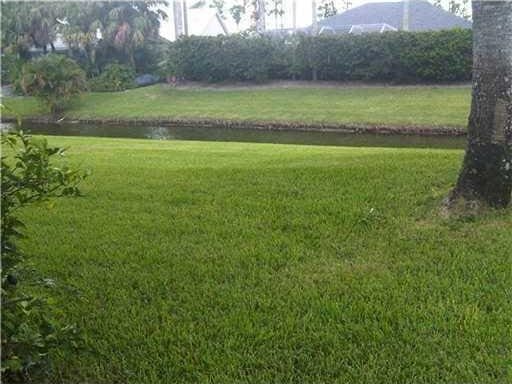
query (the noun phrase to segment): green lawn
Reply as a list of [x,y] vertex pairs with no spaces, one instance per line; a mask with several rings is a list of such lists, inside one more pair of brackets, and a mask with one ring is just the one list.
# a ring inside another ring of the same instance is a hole
[[[436,206],[455,180],[462,154],[459,150],[356,148],[255,144],[157,141],[52,137],[51,143],[70,147],[69,161],[94,171],[83,188],[86,197],[60,200],[52,209],[45,205],[25,211],[29,237],[21,243],[38,269],[61,285],[57,298],[65,321],[79,324],[87,346],[77,354],[60,350],[53,382],[80,383],[500,383],[512,382],[512,307],[510,297],[512,281],[512,219],[510,212],[489,214],[473,220],[442,219],[436,215]],[[192,93],[168,92],[187,99]]]
[[[351,123],[368,123],[398,125],[444,126],[465,127],[470,103],[470,89],[458,87],[402,87],[304,88],[241,90],[214,90],[210,89],[178,90],[162,85],[115,93],[91,93],[84,96],[68,111],[67,117],[74,118],[196,118],[269,121]],[[5,103],[19,111],[24,115],[39,115],[47,113],[34,99],[6,98]]]

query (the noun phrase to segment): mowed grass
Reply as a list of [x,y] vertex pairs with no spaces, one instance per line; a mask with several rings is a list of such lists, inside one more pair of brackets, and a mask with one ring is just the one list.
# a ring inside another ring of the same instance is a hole
[[[448,126],[465,127],[470,103],[470,87],[362,87],[269,89],[269,88],[233,90],[199,89],[176,89],[163,85],[157,85],[115,93],[90,93],[83,96],[64,114],[69,118],[123,118],[181,118],[238,120],[319,123],[361,123],[395,125]],[[25,116],[45,115],[47,111],[31,98],[4,98],[5,103]]]
[[454,182],[463,153],[457,150],[322,147],[262,144],[150,141],[143,140],[51,137],[50,143],[70,148],[68,161],[94,171],[83,187],[84,197],[59,200],[51,209],[47,204],[24,211],[29,236],[21,245],[42,275],[55,278],[62,321],[79,324],[86,345],[78,352],[62,350],[55,355],[56,370],[51,383],[507,383],[512,380],[512,307],[510,297],[512,278],[512,220],[510,212],[490,213],[475,219],[442,219],[435,208]]

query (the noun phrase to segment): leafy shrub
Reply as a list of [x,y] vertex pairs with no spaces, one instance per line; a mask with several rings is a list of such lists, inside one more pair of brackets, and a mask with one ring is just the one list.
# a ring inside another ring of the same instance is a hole
[[178,75],[179,66],[178,61],[178,56],[177,47],[173,44],[168,44],[162,56],[162,60],[157,64],[157,71],[156,71],[161,78],[165,78],[170,76],[174,76]]
[[2,56],[1,80],[3,85],[7,84],[11,84],[15,85],[20,77],[21,71],[24,61],[15,54],[11,53],[6,53]]
[[470,30],[455,30],[428,32],[388,32],[381,34],[374,33],[359,35],[346,34],[323,36],[311,36],[301,35],[284,38],[257,37],[251,36],[185,37],[173,43],[175,60],[179,75],[191,80],[217,82],[224,81],[263,81],[273,79],[311,79],[313,71],[317,71],[319,80],[355,81],[353,80],[396,82],[434,82],[463,81],[471,79],[472,53],[472,34]]
[[2,132],[1,141],[4,151],[1,161],[1,255],[2,267],[1,271],[2,313],[1,331],[2,367],[2,382],[28,381],[30,375],[39,368],[50,369],[49,353],[57,348],[76,345],[76,328],[70,325],[61,325],[51,313],[51,300],[34,294],[34,286],[49,285],[51,281],[38,280],[26,267],[23,256],[16,246],[16,240],[23,236],[21,231],[25,226],[17,216],[19,209],[54,197],[79,195],[78,186],[85,176],[83,172],[65,167],[56,167],[52,160],[55,156],[61,156],[64,151],[60,148],[51,148],[45,139],[36,139],[21,132],[9,133]]
[[138,74],[149,74],[147,73],[155,74],[159,69],[159,63],[163,60],[167,53],[168,45],[169,47],[168,40],[161,38],[148,38],[143,44],[143,45],[134,50],[134,56],[135,72]]
[[42,100],[49,108],[53,114],[62,111],[73,97],[77,96],[87,89],[86,77],[84,71],[71,59],[65,56],[56,54],[50,54],[33,60],[27,63],[23,66],[19,80],[19,85],[25,94],[34,96]]
[[135,77],[135,73],[133,69],[125,65],[114,63],[106,66],[99,76],[95,77],[89,82],[91,90],[99,92],[116,91],[121,91],[135,87],[134,79]]

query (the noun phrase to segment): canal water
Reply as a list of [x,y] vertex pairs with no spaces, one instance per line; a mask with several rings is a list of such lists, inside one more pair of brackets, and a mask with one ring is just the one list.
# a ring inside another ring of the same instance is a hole
[[[147,126],[130,126],[75,124],[24,124],[22,128],[27,132],[33,134],[68,136],[108,137],[113,138],[139,138],[159,140],[186,140],[209,141],[275,143],[311,145],[347,146],[370,147],[407,147],[430,148],[461,149],[465,147],[466,137],[423,136],[407,135],[353,134],[334,132],[311,132],[292,130],[270,130],[215,127],[169,127]],[[4,128],[8,125],[3,124]]]

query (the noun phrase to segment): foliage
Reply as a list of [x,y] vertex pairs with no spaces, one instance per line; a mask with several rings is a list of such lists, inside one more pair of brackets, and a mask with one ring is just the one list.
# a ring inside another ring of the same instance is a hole
[[118,1],[54,2],[14,1],[1,3],[2,11],[2,48],[28,59],[28,49],[33,45],[46,51],[48,47],[53,51],[55,38],[59,32],[69,45],[71,53],[90,75],[98,74],[101,68],[108,63],[120,61],[136,67],[136,53],[149,44],[152,39],[157,39],[161,21],[168,17],[160,7],[168,3],[163,0],[144,0],[140,1]]
[[[283,4],[283,0],[272,0],[268,5],[268,9],[267,13],[269,16],[273,15],[274,17],[274,28],[277,29],[281,27],[282,29],[283,25],[283,16],[285,12]],[[279,22],[280,20],[280,24],[279,26]]]
[[271,79],[311,79],[312,72],[316,68],[319,80],[330,80],[349,81],[357,80],[401,83],[465,81],[471,79],[472,51],[472,36],[470,30],[457,30],[413,33],[409,32],[388,32],[381,34],[314,36],[301,36],[283,39],[237,35],[213,37],[196,37],[182,38],[175,42],[180,72],[186,79],[205,81],[243,81],[250,80],[263,81]]
[[2,56],[1,65],[1,80],[3,85],[10,84],[14,86],[16,91],[22,91],[18,88],[19,86],[19,79],[24,62],[17,54],[13,53],[6,53]]
[[318,16],[322,19],[323,19],[336,15],[338,11],[334,0],[322,0],[319,6],[318,7]]
[[245,7],[241,4],[233,4],[229,9],[229,13],[236,24],[238,29],[239,28],[242,18],[246,11]]
[[135,50],[134,53],[135,72],[138,74],[154,74],[158,71],[160,67],[159,63],[163,60],[167,58],[168,49],[170,45],[168,40],[159,37],[157,38],[147,39],[143,45]]
[[225,1],[223,0],[212,0],[210,5],[209,6],[210,8],[215,9],[219,16],[223,18],[225,17],[224,14]]
[[53,51],[54,49],[53,43],[56,37],[59,26],[57,19],[63,4],[62,2],[21,1],[3,2],[1,4],[2,24],[1,22],[2,38],[2,47],[14,53],[26,55],[28,48],[33,45],[46,51],[49,45]]
[[67,42],[75,49],[82,47],[86,54],[92,73],[95,73],[93,69],[96,68],[96,73],[101,66],[96,62],[98,57],[103,57],[103,63],[111,63],[116,60],[135,67],[135,51],[145,46],[150,40],[158,38],[158,34],[161,21],[167,18],[166,13],[159,7],[168,3],[166,1],[158,0],[144,1],[108,1],[70,2],[65,6],[63,11],[69,24],[62,27],[62,32]]
[[[226,11],[227,11],[238,28],[244,15],[249,14],[253,29],[257,22],[262,16],[266,8],[270,8],[269,15],[275,14],[276,24],[277,26],[277,18],[284,15],[282,0],[232,0],[228,2],[224,0],[199,0],[194,2],[190,8],[193,9],[202,8],[207,6],[210,8],[215,9],[216,13],[223,19],[226,19]],[[227,5],[230,7],[226,9]]]
[[107,65],[100,75],[90,80],[89,84],[92,91],[121,91],[135,87],[134,83],[135,73],[133,69],[125,65],[115,63]]
[[32,60],[24,65],[19,80],[19,85],[25,94],[35,96],[44,102],[49,108],[52,114],[62,111],[73,97],[77,96],[87,89],[86,77],[84,72],[75,61],[63,55],[52,54]]
[[234,35],[230,36],[208,37],[184,37],[175,42],[175,52],[177,56],[178,70],[179,74],[189,80],[208,81],[212,82],[225,81],[263,81],[273,78],[287,78],[291,76],[288,70],[292,58],[285,55],[288,51],[282,41],[266,37]]
[[166,44],[165,52],[162,56],[162,60],[158,64],[157,69],[157,73],[161,76],[159,77],[165,78],[169,76],[177,76],[179,69],[178,58],[178,54],[176,45],[172,44]]
[[[447,6],[447,10],[452,13],[467,20],[471,18],[470,7],[471,9],[470,0],[449,0]],[[433,4],[441,8],[443,7],[443,0],[433,0]]]
[[1,244],[2,266],[1,274],[2,296],[2,321],[1,325],[2,341],[2,379],[9,381],[24,381],[37,368],[44,367],[49,370],[49,353],[59,347],[76,345],[76,329],[70,325],[62,325],[51,312],[52,301],[34,293],[34,286],[44,287],[54,284],[50,279],[43,280],[37,279],[27,268],[23,255],[16,246],[17,241],[23,237],[24,223],[19,219],[20,209],[56,197],[79,195],[78,185],[85,176],[83,172],[66,167],[57,167],[53,161],[53,157],[61,157],[65,154],[62,148],[50,147],[45,139],[36,139],[20,131],[8,133],[2,133],[1,142],[4,154],[1,159]]
[[440,82],[469,80],[471,76],[472,54],[472,43],[471,30],[452,30],[448,31],[414,33],[406,32],[388,32],[381,34],[368,34],[357,36],[351,35],[310,37],[305,35],[301,40],[298,49],[299,62],[303,64],[302,71],[302,76],[306,78],[315,67],[318,72],[318,78],[322,80],[353,80],[376,81],[409,82]]

